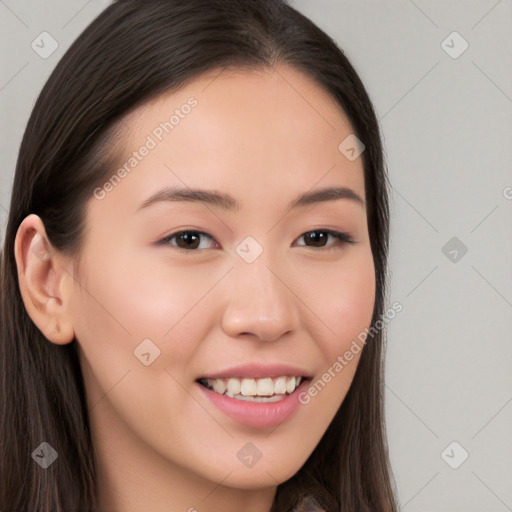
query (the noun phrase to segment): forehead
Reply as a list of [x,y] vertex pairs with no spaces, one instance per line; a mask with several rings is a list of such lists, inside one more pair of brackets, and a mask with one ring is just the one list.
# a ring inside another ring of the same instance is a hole
[[230,69],[214,70],[198,77],[180,90],[163,94],[138,108],[123,119],[125,141],[120,164],[124,165],[129,175],[122,183],[123,190],[132,195],[134,202],[141,194],[147,195],[166,185],[180,185],[218,189],[238,198],[242,203],[268,201],[275,195],[291,197],[318,184],[323,186],[340,185],[352,187],[364,198],[364,177],[361,157],[350,162],[338,148],[340,143],[353,133],[349,120],[335,99],[306,74],[288,66],[279,66],[274,68],[251,70]]

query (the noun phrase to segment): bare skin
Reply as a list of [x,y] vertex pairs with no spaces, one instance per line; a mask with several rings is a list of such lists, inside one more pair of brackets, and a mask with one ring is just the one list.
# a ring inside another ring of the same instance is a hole
[[[306,405],[302,405],[276,428],[255,428],[240,424],[205,398],[197,381],[200,377],[244,363],[288,363],[308,373],[316,382],[370,323],[375,300],[375,277],[364,203],[348,198],[321,201],[289,209],[289,204],[301,194],[328,187],[347,187],[365,201],[362,159],[349,161],[337,147],[354,130],[335,101],[309,78],[286,65],[272,70],[212,72],[200,77],[182,90],[166,94],[138,108],[124,119],[122,166],[151,136],[157,143],[120,182],[88,201],[86,243],[78,261],[51,248],[40,218],[30,214],[19,227],[15,249],[22,294],[28,314],[51,343],[63,344],[78,339],[97,461],[100,505],[104,511],[205,512],[269,512],[277,485],[295,475],[320,440],[350,387],[360,353]],[[188,201],[161,201],[140,209],[141,203],[164,186],[191,187],[228,194],[241,204],[239,210],[228,210],[212,204]],[[193,96],[197,102],[160,141],[154,130]],[[263,249],[260,255],[249,264],[235,249],[248,235]],[[146,367],[133,352],[147,338],[161,353]],[[259,449],[262,458],[249,468],[236,455],[249,441]],[[196,234],[197,246],[179,236],[157,244],[168,236],[183,230],[205,232],[213,238]],[[343,242],[325,230],[348,233],[355,243]],[[321,231],[324,242],[314,244],[307,233]]]

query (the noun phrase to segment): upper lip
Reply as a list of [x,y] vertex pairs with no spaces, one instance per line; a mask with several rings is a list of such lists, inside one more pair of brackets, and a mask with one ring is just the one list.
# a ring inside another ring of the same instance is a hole
[[265,364],[258,364],[251,363],[236,366],[213,373],[201,376],[200,378],[206,379],[235,378],[264,378],[266,377],[275,378],[283,376],[311,378],[311,374],[305,369],[285,363]]

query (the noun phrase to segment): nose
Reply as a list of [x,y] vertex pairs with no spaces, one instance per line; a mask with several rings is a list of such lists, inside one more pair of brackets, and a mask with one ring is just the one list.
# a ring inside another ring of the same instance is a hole
[[222,329],[227,335],[235,337],[252,335],[262,341],[275,341],[283,336],[296,330],[299,322],[298,299],[293,292],[293,283],[287,283],[291,278],[277,268],[275,264],[271,264],[264,255],[265,251],[257,260],[249,264],[242,260],[236,261],[233,269],[230,273],[227,304],[222,316]]

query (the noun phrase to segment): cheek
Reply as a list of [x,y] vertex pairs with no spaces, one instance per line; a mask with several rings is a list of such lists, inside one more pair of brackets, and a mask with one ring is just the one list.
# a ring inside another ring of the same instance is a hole
[[203,299],[217,279],[216,274],[198,268],[193,272],[167,265],[165,261],[155,262],[148,266],[148,260],[118,253],[110,259],[100,258],[90,259],[81,273],[86,278],[77,289],[73,306],[75,333],[84,353],[98,380],[106,387],[126,372],[127,368],[142,366],[133,352],[146,339],[151,340],[160,352],[151,367],[153,371],[171,368],[174,372],[177,366],[184,369],[193,357],[203,335],[204,324],[197,321],[197,310],[203,308]]
[[149,262],[149,258],[138,257],[128,254],[124,257],[120,253],[111,259],[99,258],[89,262],[85,272],[88,277],[86,287],[88,293],[81,293],[81,302],[87,308],[97,309],[99,320],[117,324],[125,334],[129,334],[134,341],[139,338],[163,338],[165,334],[182,320],[215,281],[213,276],[199,270],[191,272],[158,260]]
[[357,336],[370,326],[373,313],[375,298],[375,273],[372,255],[370,251],[361,251],[354,254],[347,262],[329,275],[328,286],[324,286],[324,293],[317,297],[316,309],[323,313],[322,319],[328,327],[331,335],[323,338],[323,351],[327,359],[326,363],[330,364],[351,345],[352,341],[357,340]]
[[359,251],[330,273],[327,291],[317,295],[312,310],[322,312],[323,327],[317,333],[316,341],[322,356],[322,367],[308,387],[299,398],[306,410],[315,412],[305,421],[312,421],[311,429],[315,432],[315,443],[319,440],[343,401],[352,383],[364,346],[358,336],[369,327],[372,319],[375,297],[375,275],[373,259],[370,251]]
[[[201,414],[194,401],[190,404],[179,383],[187,381],[186,372],[201,338],[198,326],[193,324],[194,315],[189,313],[203,293],[176,271],[166,272],[157,266],[141,266],[143,261],[115,256],[115,265],[104,259],[90,260],[83,273],[87,278],[77,290],[73,306],[75,332],[81,351],[81,360],[89,401],[96,414],[110,418],[110,408],[115,409],[125,422],[137,430],[140,437],[159,439],[162,424],[171,425],[171,411],[192,409],[191,414]],[[157,356],[147,367],[134,351],[146,338],[152,341],[149,345],[145,342],[144,351]],[[109,419],[114,426],[116,421]],[[160,442],[167,442],[164,437]]]

